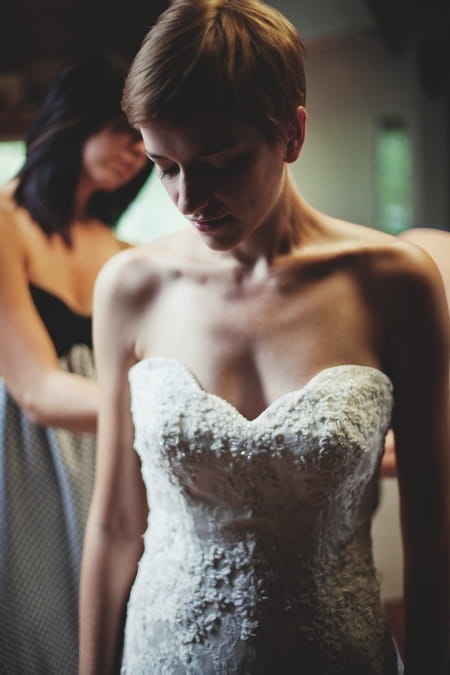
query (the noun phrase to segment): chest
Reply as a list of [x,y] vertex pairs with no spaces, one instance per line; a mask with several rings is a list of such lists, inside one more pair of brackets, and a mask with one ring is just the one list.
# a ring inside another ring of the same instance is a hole
[[248,292],[240,292],[236,289],[196,284],[182,284],[162,294],[152,311],[143,335],[144,356],[171,356],[184,362],[203,378],[209,389],[216,390],[218,380],[232,379],[240,373],[243,380],[250,380],[254,389],[258,375],[262,387],[268,387],[270,382],[279,381],[280,391],[272,394],[280,394],[284,388],[300,386],[320,369],[338,363],[363,363],[379,365],[382,346],[381,329],[370,305],[356,284],[349,277],[336,275],[316,283],[294,284],[287,288],[256,286]]

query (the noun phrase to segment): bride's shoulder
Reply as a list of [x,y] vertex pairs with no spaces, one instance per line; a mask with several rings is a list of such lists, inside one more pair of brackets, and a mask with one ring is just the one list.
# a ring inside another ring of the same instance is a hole
[[138,307],[148,303],[177,273],[184,260],[183,239],[182,233],[173,233],[137,246],[133,246],[120,251],[108,260],[99,272],[95,285],[94,298],[98,304],[104,305],[113,303],[116,308],[125,307]]
[[97,281],[102,284],[117,284],[132,287],[136,284],[146,283],[150,279],[156,279],[169,272],[170,268],[181,262],[183,255],[183,247],[177,232],[166,236],[159,237],[144,244],[128,247],[120,251],[109,259],[103,267]]
[[431,278],[436,275],[436,264],[427,251],[406,236],[395,236],[370,227],[335,219],[329,219],[328,223],[336,248],[340,250],[343,256],[349,257],[355,261],[355,265],[363,270],[369,275],[374,275],[378,278],[394,279],[396,277],[406,280],[408,279]]

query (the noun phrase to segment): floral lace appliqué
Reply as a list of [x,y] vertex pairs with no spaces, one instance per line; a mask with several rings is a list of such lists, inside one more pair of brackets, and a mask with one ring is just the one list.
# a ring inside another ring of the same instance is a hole
[[174,359],[156,358],[141,361],[130,372],[136,450],[140,456],[150,509],[144,552],[129,600],[122,671],[124,675],[291,675],[396,675],[400,672],[382,608],[371,550],[370,526],[377,495],[377,471],[392,408],[392,384],[383,372],[364,366],[336,366],[320,372],[306,387],[281,397],[252,422],[246,419],[227,402],[201,389],[191,373]]

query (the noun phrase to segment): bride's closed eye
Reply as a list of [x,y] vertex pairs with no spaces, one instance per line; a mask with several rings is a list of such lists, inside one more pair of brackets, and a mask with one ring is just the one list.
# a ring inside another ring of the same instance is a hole
[[162,179],[169,177],[176,176],[179,171],[179,169],[177,165],[173,165],[165,169],[160,169],[159,172],[159,178]]

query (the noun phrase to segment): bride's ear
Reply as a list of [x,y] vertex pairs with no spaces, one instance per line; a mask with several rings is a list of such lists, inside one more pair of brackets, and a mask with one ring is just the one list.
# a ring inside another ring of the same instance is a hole
[[285,158],[284,157],[285,162],[290,163],[295,162],[300,153],[305,138],[306,128],[306,122],[307,114],[304,106],[298,106],[295,116],[288,128]]

